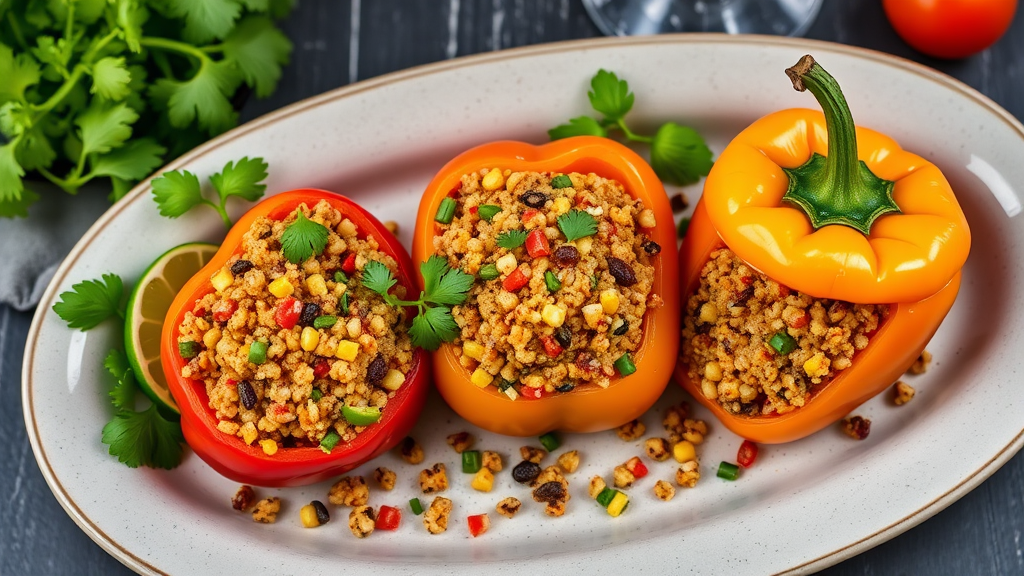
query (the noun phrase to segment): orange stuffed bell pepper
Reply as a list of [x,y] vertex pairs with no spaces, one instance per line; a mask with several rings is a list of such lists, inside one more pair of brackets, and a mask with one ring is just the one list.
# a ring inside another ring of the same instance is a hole
[[363,286],[366,271],[375,265],[391,271],[400,294],[419,291],[410,258],[395,237],[374,217],[346,197],[320,190],[302,189],[271,196],[254,207],[233,226],[214,258],[181,289],[168,311],[162,328],[161,359],[170,390],[181,411],[181,426],[188,445],[210,466],[233,481],[264,486],[301,485],[321,481],[349,470],[391,448],[408,434],[422,409],[428,386],[428,354],[411,346],[405,308],[381,305],[382,297]]
[[892,138],[856,125],[836,81],[807,55],[788,72],[797,90],[809,89],[825,111],[785,110],[763,117],[739,134],[721,154],[710,174],[683,243],[681,262],[684,310],[683,341],[676,379],[735,433],[754,442],[777,443],[800,439],[842,418],[860,404],[894,383],[920,354],[954,302],[970,243],[969,227],[949,185],[936,166],[900,148]]
[[447,403],[465,419],[490,431],[523,437],[555,430],[587,432],[614,428],[639,416],[657,400],[671,376],[677,350],[679,319],[675,229],[664,189],[650,167],[631,150],[609,139],[578,136],[538,146],[516,142],[497,142],[474,148],[453,159],[434,177],[421,201],[413,243],[413,259],[421,262],[438,256],[476,278],[465,303],[451,309],[455,323],[450,339],[434,355],[435,384]]

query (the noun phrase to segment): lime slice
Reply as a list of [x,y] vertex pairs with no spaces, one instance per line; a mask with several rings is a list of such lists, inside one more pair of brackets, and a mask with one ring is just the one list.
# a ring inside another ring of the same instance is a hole
[[188,280],[193,276],[211,259],[218,249],[216,245],[204,243],[188,243],[170,249],[149,266],[133,289],[128,302],[125,326],[125,346],[128,359],[141,389],[158,406],[179,415],[180,411],[170,393],[160,360],[160,345],[162,325],[166,314],[175,296]]

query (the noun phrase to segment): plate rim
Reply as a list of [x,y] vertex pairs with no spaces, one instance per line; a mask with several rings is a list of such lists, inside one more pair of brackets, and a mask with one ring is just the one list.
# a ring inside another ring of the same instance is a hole
[[[120,201],[109,208],[83,235],[60,264],[36,308],[27,337],[22,366],[22,410],[28,438],[37,464],[54,497],[69,516],[93,541],[123,564],[138,573],[168,575],[110,537],[84,513],[70,496],[50,465],[36,423],[32,387],[32,368],[35,363],[36,344],[45,316],[69,270],[95,238],[130,204],[145,196],[154,175],[179,168],[249,133],[325,104],[388,85],[460,68],[550,54],[566,53],[625,45],[700,44],[753,45],[824,50],[893,67],[900,71],[917,75],[963,95],[1000,119],[1024,141],[1024,124],[992,99],[965,83],[937,70],[902,57],[866,48],[813,39],[755,35],[734,35],[710,33],[680,33],[647,36],[586,38],[525,46],[465,56],[417,66],[339,87],[298,101],[263,115],[218,136],[176,158],[139,183]],[[916,526],[944,509],[978,486],[998,470],[1024,446],[1023,428],[1012,440],[982,465],[942,494],[912,513],[868,535],[828,553],[783,570],[776,574],[800,574],[819,570],[843,561],[882,543]]]

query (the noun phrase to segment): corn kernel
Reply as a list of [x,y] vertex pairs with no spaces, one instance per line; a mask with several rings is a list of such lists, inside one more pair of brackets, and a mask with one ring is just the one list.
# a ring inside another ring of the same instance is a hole
[[552,327],[557,328],[563,325],[566,315],[566,310],[558,306],[550,304],[546,304],[542,310],[542,318],[545,323]]
[[468,357],[479,361],[482,357],[485,349],[482,345],[474,341],[467,341],[463,346],[463,354]]
[[559,216],[569,211],[571,207],[571,201],[566,197],[562,196],[555,199],[553,203],[553,210],[555,214]]
[[682,463],[696,460],[696,455],[695,446],[690,442],[684,440],[675,444],[673,448],[673,456],[677,462]]
[[604,313],[610,315],[614,314],[618,310],[619,304],[619,296],[617,292],[613,287],[605,290],[600,293],[600,300]]
[[704,323],[713,323],[717,321],[718,317],[718,311],[716,306],[709,302],[705,302],[701,307],[699,313],[699,320]]
[[246,444],[250,445],[254,442],[258,435],[258,433],[255,424],[251,422],[247,422],[241,426],[242,437]]
[[494,377],[485,370],[481,368],[477,368],[470,377],[473,384],[480,388],[484,388],[491,384]]
[[825,376],[828,372],[828,361],[821,351],[817,352],[803,364],[803,369],[808,376],[815,377]]
[[220,338],[222,334],[221,330],[217,327],[213,327],[208,331],[204,334],[203,339],[204,346],[208,349],[214,349]]
[[604,316],[604,309],[602,304],[591,304],[585,306],[581,309],[587,324],[591,329],[597,329],[599,326]]
[[401,387],[405,380],[405,374],[396,369],[390,369],[385,376],[381,384],[386,390],[396,391]]
[[211,283],[217,292],[221,292],[223,291],[232,285],[234,278],[231,272],[225,267],[223,267],[211,277]]
[[645,209],[640,212],[637,219],[637,223],[643,228],[654,228],[656,225],[656,218],[653,210],[649,209]]
[[487,173],[483,178],[481,182],[484,189],[488,191],[494,191],[504,186],[505,180],[501,170],[497,168],[494,168]]
[[576,241],[576,245],[581,254],[585,256],[589,254],[592,250],[592,245],[593,241],[591,237],[586,237]]
[[321,274],[313,274],[306,278],[306,287],[310,294],[314,296],[322,296],[326,295],[328,291],[325,280]]
[[618,517],[625,509],[629,504],[628,496],[621,492],[617,492],[608,505],[607,510],[608,514],[613,517]]
[[278,445],[275,440],[270,439],[260,440],[260,445],[264,453],[269,456],[272,456],[276,454],[278,450]]
[[354,361],[358,354],[360,348],[358,343],[352,341],[344,340],[339,343],[336,356],[341,359],[350,362]]
[[517,268],[518,264],[515,254],[509,253],[498,259],[495,263],[498,270],[503,274],[508,274],[512,272]]
[[319,343],[320,335],[318,331],[314,328],[308,326],[303,328],[300,338],[300,344],[303,350],[308,351],[314,351]]
[[284,275],[272,281],[268,286],[268,291],[277,298],[284,298],[290,296],[294,291],[294,287]]
[[485,492],[489,492],[493,489],[494,479],[493,472],[487,468],[481,468],[475,475],[471,483],[472,488],[478,491]]
[[320,522],[313,504],[307,504],[300,509],[300,519],[303,526],[307,528],[314,528],[320,526]]

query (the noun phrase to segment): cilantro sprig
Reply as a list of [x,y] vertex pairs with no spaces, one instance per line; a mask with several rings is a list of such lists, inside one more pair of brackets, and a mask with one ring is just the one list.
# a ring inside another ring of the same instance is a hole
[[83,281],[73,285],[71,291],[65,291],[59,295],[60,301],[54,304],[53,311],[72,328],[86,331],[93,328],[110,317],[119,316],[123,319],[124,315],[121,306],[124,292],[123,283],[120,277],[114,274],[103,274],[101,279]]
[[679,185],[693,184],[708,173],[713,163],[712,154],[701,135],[691,128],[672,122],[663,123],[653,137],[633,132],[626,124],[625,117],[633,108],[635,98],[626,81],[618,78],[614,73],[601,69],[592,79],[588,95],[592,108],[602,115],[601,119],[584,116],[577,117],[548,131],[549,137],[553,140],[582,135],[590,135],[610,138],[610,132],[620,131],[625,140],[650,145],[651,164],[659,178],[668,183]]
[[557,225],[566,237],[567,241],[571,242],[578,239],[596,234],[598,227],[597,220],[590,214],[581,210],[573,209],[557,218]]
[[233,224],[226,210],[227,199],[231,197],[239,197],[251,202],[261,199],[267,186],[262,183],[268,175],[267,171],[268,165],[261,157],[252,158],[244,157],[236,162],[230,160],[220,172],[213,174],[209,179],[217,195],[219,202],[215,203],[204,196],[198,177],[191,172],[183,170],[169,171],[152,180],[152,193],[161,215],[171,218],[177,218],[198,205],[207,205],[215,209],[229,229]]
[[409,301],[401,300],[388,292],[397,282],[389,268],[381,262],[375,261],[368,262],[362,272],[362,282],[364,286],[381,295],[390,306],[414,306],[418,308],[418,315],[413,319],[410,332],[413,345],[428,350],[436,350],[442,343],[451,341],[459,336],[459,328],[452,316],[450,308],[465,301],[474,282],[474,278],[458,269],[451,269],[444,258],[434,255],[420,265],[420,269],[424,282],[424,289],[417,300]]
[[528,233],[523,230],[510,230],[500,233],[495,240],[497,245],[508,250],[512,250],[521,246],[525,243]]
[[297,217],[284,231],[281,238],[282,251],[286,259],[295,264],[300,264],[314,255],[322,253],[326,246],[329,236],[329,230],[323,225],[308,219],[300,208],[296,210]]

